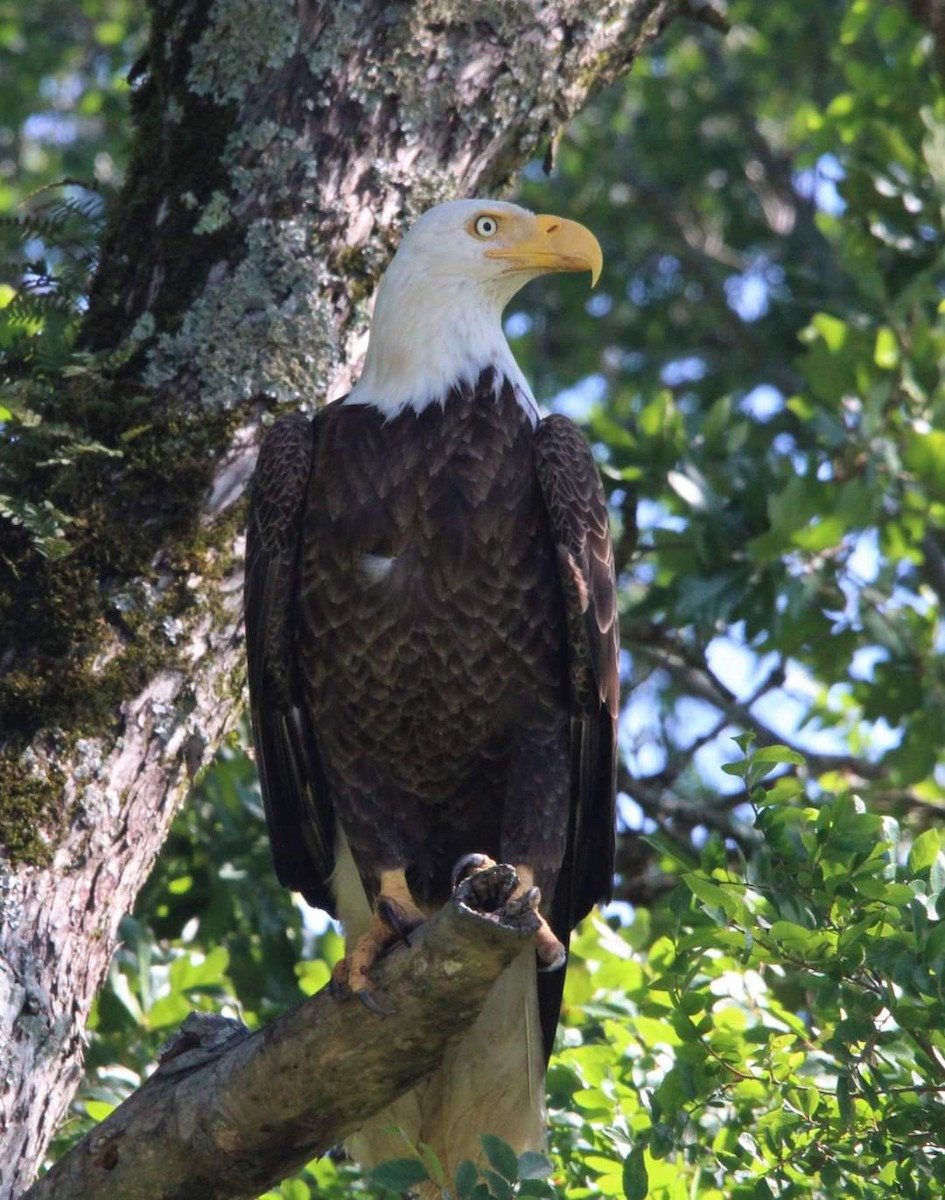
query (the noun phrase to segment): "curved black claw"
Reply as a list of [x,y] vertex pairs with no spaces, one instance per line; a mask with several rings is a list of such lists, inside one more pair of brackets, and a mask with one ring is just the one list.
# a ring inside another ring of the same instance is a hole
[[494,865],[494,860],[482,853],[470,853],[461,857],[454,866],[451,875],[451,891],[454,891],[459,884],[470,875],[489,866]]
[[542,894],[537,886],[532,886],[518,896],[508,901],[504,910],[507,916],[514,918],[519,916],[529,909],[537,912]]
[[409,936],[422,922],[409,919],[402,908],[388,897],[380,896],[376,905],[376,913],[406,946],[410,945]]
[[394,1010],[385,1008],[378,1003],[373,994],[369,989],[360,989],[353,993],[368,1010],[374,1014],[379,1016],[386,1017],[394,1015]]
[[562,946],[559,953],[550,961],[545,961],[539,953],[538,957],[538,962],[537,971],[542,974],[547,973],[552,973],[562,969],[567,961],[567,953]]

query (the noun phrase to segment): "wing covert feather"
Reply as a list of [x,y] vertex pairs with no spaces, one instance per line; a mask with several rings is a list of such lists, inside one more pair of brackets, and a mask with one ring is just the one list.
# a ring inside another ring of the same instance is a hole
[[247,533],[244,601],[251,717],[256,758],[277,875],[282,884],[302,893],[310,903],[333,912],[333,899],[327,882],[334,865],[334,812],[320,765],[315,734],[300,692],[298,674],[296,597],[298,564],[305,499],[314,457],[316,425],[300,413],[277,419],[263,441],[252,486]]

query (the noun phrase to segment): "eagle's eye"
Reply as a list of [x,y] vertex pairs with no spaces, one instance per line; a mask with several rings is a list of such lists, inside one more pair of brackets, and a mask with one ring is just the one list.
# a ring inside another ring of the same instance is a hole
[[474,231],[478,237],[486,239],[494,237],[498,231],[499,226],[498,221],[494,216],[488,215],[481,215],[476,220],[474,224]]

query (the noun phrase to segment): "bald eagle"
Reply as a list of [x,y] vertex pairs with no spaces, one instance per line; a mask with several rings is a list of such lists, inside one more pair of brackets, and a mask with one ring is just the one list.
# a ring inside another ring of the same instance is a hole
[[349,395],[322,408],[312,421],[297,413],[277,420],[263,442],[253,485],[247,542],[245,609],[253,738],[279,881],[343,921],[348,986],[369,999],[372,963],[385,947],[445,902],[457,877],[495,859],[512,864],[543,919],[533,943],[498,981],[475,1027],[447,1053],[437,1073],[362,1128],[352,1150],[366,1164],[404,1154],[391,1124],[432,1146],[448,1172],[480,1154],[480,1133],[495,1132],[520,1151],[544,1146],[544,1073],[560,1006],[568,935],[593,904],[611,896],[614,848],[615,734],[619,692],[616,590],[606,504],[594,458],[578,429],[562,415],[542,416],[502,331],[501,311],[525,282],[549,272],[601,270],[601,249],[591,232],[574,222],[490,200],[445,203],[425,213],[404,237],[379,286],[363,373]]

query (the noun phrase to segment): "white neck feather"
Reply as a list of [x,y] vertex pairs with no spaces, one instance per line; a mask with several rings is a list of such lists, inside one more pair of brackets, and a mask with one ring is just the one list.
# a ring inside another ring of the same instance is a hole
[[443,403],[452,387],[474,384],[483,370],[492,365],[496,374],[496,393],[500,391],[503,376],[512,384],[519,402],[535,422],[539,415],[538,406],[505,338],[500,315],[509,296],[499,289],[448,274],[426,273],[418,279],[410,265],[394,259],[378,290],[364,367],[359,380],[343,403],[373,405],[392,417],[409,407],[419,412],[432,403]]

